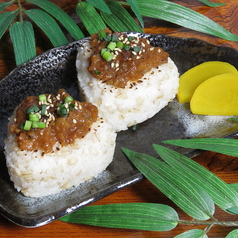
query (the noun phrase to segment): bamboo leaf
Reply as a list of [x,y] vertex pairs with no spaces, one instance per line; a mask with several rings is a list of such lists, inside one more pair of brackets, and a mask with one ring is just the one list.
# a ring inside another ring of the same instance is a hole
[[211,2],[208,0],[198,0],[201,2],[207,5],[208,6],[212,7],[216,7],[224,5],[226,5],[226,3],[215,3]]
[[224,238],[233,238],[238,237],[238,229],[236,229],[232,231]]
[[36,56],[35,43],[34,33],[33,28],[31,23],[27,21],[23,21],[25,22],[16,22],[11,25],[10,30],[10,36],[13,43],[14,50],[16,62],[17,66],[31,59]]
[[200,220],[206,220],[212,217],[215,209],[214,204],[210,197],[198,186],[194,183],[191,183],[189,179],[183,176],[183,172],[178,169],[174,169],[167,164],[151,156],[145,154],[139,153],[122,148],[123,151],[127,156],[130,160],[145,177],[163,193],[168,197],[183,210],[188,214],[194,218]]
[[208,237],[205,232],[204,230],[196,229],[191,229],[193,230],[189,230],[185,232],[174,237],[175,238],[206,238]]
[[109,14],[102,12],[101,11],[101,15],[103,19],[109,26],[113,31],[122,31],[120,32],[127,31],[132,31],[143,32],[142,28],[140,27],[132,17],[125,9],[125,8],[121,6],[118,2],[114,1],[110,1],[109,0],[108,5],[111,10],[112,14]]
[[97,12],[93,6],[86,2],[81,2],[77,4],[76,11],[80,18],[90,35],[98,32],[101,30],[103,30],[107,27],[103,21],[101,17]]
[[9,2],[4,2],[0,3],[0,12],[4,10],[4,9],[12,4],[13,4],[14,1],[7,1]]
[[172,229],[177,226],[178,220],[178,216],[176,212],[172,207],[165,205],[161,204],[143,203],[125,203],[123,204],[112,204],[104,205],[90,206],[84,207],[75,212],[60,219],[61,221],[75,223],[115,228],[119,228],[134,229],[154,231],[167,231]]
[[32,9],[30,10],[26,10],[25,12],[28,17],[37,24],[48,37],[52,43],[54,47],[55,47],[67,44],[68,42],[65,36],[60,28],[56,22],[49,14],[44,11],[40,9]]
[[238,36],[233,34],[215,22],[203,15],[199,13],[188,8],[182,6],[178,4],[165,0],[138,0],[139,9],[142,15],[154,18],[156,18],[171,22],[191,29],[216,36],[222,38],[233,41],[238,41]]
[[229,186],[230,186],[235,190],[238,192],[238,183],[232,183],[234,184],[229,184]]
[[188,148],[198,149],[211,151],[228,155],[238,157],[238,149],[237,151],[238,145],[238,140],[234,139],[224,138],[195,138],[195,139],[167,140],[163,141],[163,143],[176,145],[177,146]]
[[137,0],[126,0],[127,2],[130,6],[132,10],[135,14],[140,23],[143,28],[144,26],[144,22],[140,13],[138,4]]
[[80,29],[70,16],[65,13],[62,9],[53,3],[49,2],[51,1],[43,0],[28,0],[25,2],[28,2],[36,5],[48,12],[50,14],[62,24],[68,31],[75,40],[77,40],[85,37],[81,30]]
[[7,12],[0,14],[0,40],[4,34],[9,26],[15,18],[17,14],[17,12],[15,11],[13,12]]
[[231,186],[227,184],[222,180],[214,174],[206,169],[202,166],[191,159],[176,152],[167,148],[163,147],[159,145],[153,145],[156,152],[160,155],[162,159],[166,162],[173,168],[182,169],[184,173],[184,178],[193,176],[192,181],[202,188],[210,195],[213,200],[219,207],[228,212],[233,213],[232,210],[238,207],[238,194]]
[[106,13],[111,14],[111,10],[110,9],[104,1],[105,0],[86,0],[87,2],[96,8]]

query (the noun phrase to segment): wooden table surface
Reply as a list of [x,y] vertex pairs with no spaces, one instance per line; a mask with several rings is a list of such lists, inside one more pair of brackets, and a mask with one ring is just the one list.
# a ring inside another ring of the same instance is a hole
[[[71,224],[56,221],[42,227],[29,229],[18,226],[12,223],[0,215],[0,237],[67,237],[108,238],[112,237],[129,238],[135,237],[139,238],[168,237],[172,237],[189,229],[197,228],[204,229],[204,226],[198,226],[178,225],[174,230],[166,232],[155,232],[135,230],[119,229],[113,229]],[[105,204],[131,202],[146,202],[167,204],[173,206],[178,212],[181,219],[191,219],[179,209],[168,199],[150,184],[146,179],[115,193],[95,203],[98,204]],[[207,7],[197,0],[174,0],[172,1],[184,5],[205,15],[220,24],[233,33],[238,35],[238,0],[211,0],[214,2],[226,3],[226,5],[214,8]],[[206,152],[194,159],[216,174],[225,181],[229,183],[233,183],[238,182],[238,159],[210,152]],[[208,41],[215,44],[231,47],[238,50],[238,42],[233,42],[220,39],[177,26],[161,21],[156,20],[150,25],[146,25],[145,32],[150,33],[163,33],[171,36],[188,37],[194,37]],[[0,79],[7,75],[15,66],[14,59],[8,34],[0,41]],[[57,4],[74,17],[75,5],[79,2],[75,0],[55,1]],[[215,238],[225,237],[227,233],[235,228],[229,228],[216,226],[211,229],[208,235]],[[220,220],[237,220],[238,216],[231,216],[217,208],[215,216]],[[39,41],[38,53],[40,53],[51,46],[44,42],[44,36]]]

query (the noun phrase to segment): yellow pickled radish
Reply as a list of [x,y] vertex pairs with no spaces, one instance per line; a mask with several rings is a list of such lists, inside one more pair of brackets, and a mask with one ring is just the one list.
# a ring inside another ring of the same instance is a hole
[[237,69],[232,65],[228,63],[219,61],[210,61],[203,63],[196,66],[192,68],[187,71],[182,75],[181,75],[179,85],[177,97],[179,103],[186,103],[190,101],[195,90],[198,86],[206,80],[217,75],[228,73],[237,73]]
[[216,76],[206,80],[197,87],[191,99],[190,104],[190,109],[193,114],[212,115],[218,115],[225,116],[238,115],[238,73],[236,74],[224,74]]

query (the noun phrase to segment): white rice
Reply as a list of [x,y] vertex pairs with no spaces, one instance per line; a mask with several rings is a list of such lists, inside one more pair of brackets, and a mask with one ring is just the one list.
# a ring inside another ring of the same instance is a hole
[[124,130],[131,126],[142,122],[152,117],[168,104],[173,99],[177,93],[179,82],[179,76],[178,69],[169,57],[168,62],[156,68],[152,68],[150,72],[146,73],[142,79],[142,83],[135,83],[132,88],[130,81],[125,88],[117,88],[111,85],[108,85],[93,77],[87,70],[89,63],[88,58],[94,53],[90,46],[89,42],[85,42],[83,46],[78,49],[76,64],[80,89],[86,101],[90,102],[97,106],[101,115],[109,121],[117,132]]
[[[42,155],[42,151],[38,150],[38,152],[22,150],[19,148],[15,139],[15,135],[10,133],[5,141],[5,150],[6,162],[10,176],[10,178],[14,183],[15,188],[26,196],[33,197],[40,197],[58,193],[63,190],[76,186],[95,177],[104,170],[112,162],[115,146],[116,134],[110,124],[106,123],[101,117],[93,124],[90,132],[82,139],[77,139],[74,144],[62,147],[58,144],[55,145],[55,150],[53,153],[49,153]],[[56,147],[60,148],[59,152]],[[12,116],[10,122],[14,117]]]

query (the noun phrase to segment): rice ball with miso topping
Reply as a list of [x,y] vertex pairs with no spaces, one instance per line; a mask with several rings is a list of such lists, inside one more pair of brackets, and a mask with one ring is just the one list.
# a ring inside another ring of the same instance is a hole
[[105,30],[91,36],[90,40],[86,42],[79,48],[76,63],[79,85],[81,93],[85,100],[92,103],[98,107],[99,113],[111,123],[117,132],[125,130],[129,127],[142,122],[152,117],[168,104],[174,98],[177,93],[179,84],[179,75],[178,70],[173,61],[169,58],[168,54],[158,47],[152,47],[146,38],[140,38],[136,35],[128,35],[124,33],[115,33]]
[[98,110],[96,106],[88,102],[80,102],[75,100],[63,90],[59,90],[58,95],[47,94],[43,94],[39,96],[29,96],[17,107],[14,113],[10,118],[8,136],[5,142],[5,150],[6,162],[10,178],[14,183],[14,187],[26,196],[33,197],[40,197],[58,193],[65,189],[69,189],[93,178],[99,175],[112,162],[115,146],[116,134],[111,125],[102,118],[98,116]]

